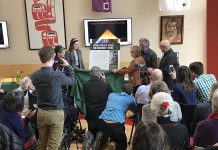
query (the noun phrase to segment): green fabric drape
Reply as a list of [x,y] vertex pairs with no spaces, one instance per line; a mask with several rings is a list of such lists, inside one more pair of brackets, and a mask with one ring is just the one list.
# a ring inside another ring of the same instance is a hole
[[19,83],[18,85],[16,82],[4,82],[3,81],[2,86],[1,88],[5,91],[10,91],[15,89],[19,87]]
[[[76,83],[72,91],[71,92],[71,96],[74,96],[75,98],[75,102],[78,107],[79,108],[81,112],[85,114],[85,106],[83,90],[83,84],[90,79],[90,70],[84,69],[80,69],[76,68]],[[121,87],[124,82],[124,76],[119,74],[115,74],[110,71],[103,70],[106,76],[106,79],[110,84],[113,90],[113,92],[119,92],[121,91]]]

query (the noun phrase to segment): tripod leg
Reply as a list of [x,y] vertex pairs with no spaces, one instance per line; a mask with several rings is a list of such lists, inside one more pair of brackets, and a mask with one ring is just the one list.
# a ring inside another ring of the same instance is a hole
[[137,115],[135,114],[132,126],[130,137],[128,144],[129,146],[131,143],[131,141],[133,132],[136,119]]
[[81,123],[80,118],[78,120],[80,128],[81,130],[82,128],[82,127]]
[[79,149],[78,143],[76,139],[76,146],[77,150]]

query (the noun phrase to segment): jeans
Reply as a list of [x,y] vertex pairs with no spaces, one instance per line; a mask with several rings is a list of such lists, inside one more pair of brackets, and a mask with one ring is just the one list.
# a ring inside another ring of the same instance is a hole
[[60,146],[61,137],[63,133],[64,118],[64,114],[63,110],[48,110],[38,109],[37,120],[37,124],[39,132],[39,139],[37,147],[37,150],[58,150],[59,144]]

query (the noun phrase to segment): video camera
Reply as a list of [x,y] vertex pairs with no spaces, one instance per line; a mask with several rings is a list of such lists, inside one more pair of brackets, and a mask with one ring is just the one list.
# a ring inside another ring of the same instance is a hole
[[147,70],[146,64],[141,64],[137,62],[134,64],[135,68],[136,68],[140,71]]
[[58,59],[58,64],[63,64],[64,63],[62,59]]
[[142,84],[146,84],[145,85],[149,84],[150,80],[150,75],[148,71],[147,72],[147,68],[146,64],[141,64],[137,62],[134,64],[134,65],[137,70],[139,70]]

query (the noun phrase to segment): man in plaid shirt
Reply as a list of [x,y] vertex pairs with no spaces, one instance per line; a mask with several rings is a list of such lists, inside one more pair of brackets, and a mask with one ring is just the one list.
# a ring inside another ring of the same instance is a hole
[[192,73],[192,76],[197,89],[197,97],[199,101],[199,102],[203,103],[208,102],[208,99],[211,88],[214,83],[217,82],[216,79],[216,77],[212,74],[203,74],[203,64],[200,62],[194,62],[190,64],[189,67]]

